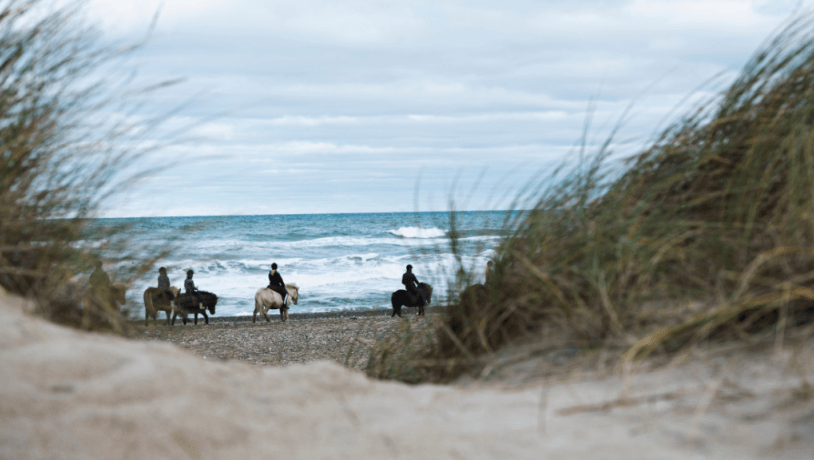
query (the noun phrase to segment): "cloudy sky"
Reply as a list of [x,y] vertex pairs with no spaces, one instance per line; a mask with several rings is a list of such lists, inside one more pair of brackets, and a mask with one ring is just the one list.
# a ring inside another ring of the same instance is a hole
[[620,138],[620,153],[648,140],[686,96],[712,94],[703,84],[717,75],[731,79],[759,46],[800,5],[800,1],[770,0],[518,0],[490,1],[222,0],[91,0],[88,14],[113,39],[137,39],[145,34],[155,13],[160,11],[157,25],[145,47],[131,60],[143,82],[182,77],[186,80],[152,101],[158,111],[191,101],[168,121],[167,127],[188,126],[179,145],[170,145],[150,161],[168,162],[166,169],[143,180],[107,213],[111,216],[166,216],[446,210],[451,193],[465,209],[503,209],[509,204],[501,197],[529,179],[532,173],[575,158],[591,100],[595,103],[589,141],[600,142],[632,101],[634,105]]

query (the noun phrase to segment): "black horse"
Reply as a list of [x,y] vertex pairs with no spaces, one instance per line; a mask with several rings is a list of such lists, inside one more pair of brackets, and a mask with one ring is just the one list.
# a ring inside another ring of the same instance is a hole
[[401,310],[402,306],[411,307],[419,307],[418,315],[424,315],[425,306],[430,303],[433,289],[431,285],[424,283],[419,283],[419,287],[426,295],[426,304],[424,303],[419,295],[413,295],[405,290],[396,290],[391,296],[391,301],[393,309],[391,317],[397,315],[401,318]]
[[182,316],[183,325],[187,325],[187,314],[194,314],[194,324],[197,325],[197,319],[199,313],[203,315],[206,324],[209,324],[208,317],[206,310],[208,309],[211,314],[215,315],[215,309],[218,299],[217,295],[206,291],[197,291],[196,295],[188,294],[182,294],[175,298],[174,301],[176,308],[173,314],[171,325],[173,325],[177,316]]

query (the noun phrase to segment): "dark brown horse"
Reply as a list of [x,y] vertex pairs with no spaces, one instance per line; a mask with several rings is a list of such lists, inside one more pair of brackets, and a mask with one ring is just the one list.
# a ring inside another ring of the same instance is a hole
[[411,307],[419,307],[418,315],[425,315],[425,307],[430,304],[433,289],[431,285],[424,283],[419,283],[419,287],[426,295],[426,303],[423,302],[421,296],[411,294],[405,290],[396,290],[391,296],[391,301],[393,309],[391,317],[397,316],[401,317],[401,310],[402,306]]
[[206,310],[208,309],[211,314],[215,315],[215,309],[218,299],[217,295],[206,291],[197,291],[196,295],[190,294],[180,294],[174,301],[174,309],[171,323],[173,326],[176,316],[182,316],[183,325],[187,325],[187,314],[194,314],[194,325],[197,325],[197,320],[199,312],[204,316],[205,324],[209,324],[208,317]]

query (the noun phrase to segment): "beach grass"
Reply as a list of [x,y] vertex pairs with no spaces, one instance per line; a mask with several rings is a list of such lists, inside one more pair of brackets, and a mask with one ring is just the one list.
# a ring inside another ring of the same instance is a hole
[[115,71],[137,44],[103,42],[99,31],[85,23],[81,2],[64,2],[59,5],[33,0],[11,1],[0,5],[0,112],[4,116],[0,129],[0,215],[0,287],[7,292],[33,299],[38,314],[56,322],[86,329],[103,329],[121,332],[126,323],[107,289],[89,289],[88,276],[103,253],[120,255],[115,262],[125,261],[125,266],[111,281],[126,286],[151,266],[153,261],[161,256],[161,249],[154,250],[155,257],[145,259],[132,256],[137,249],[120,237],[122,227],[92,221],[111,198],[120,194],[148,170],[134,170],[135,161],[159,146],[147,140],[148,130],[160,125],[165,116],[135,117],[146,95],[162,87],[162,83],[140,91],[129,84],[133,76]]
[[[753,341],[758,334],[773,333],[775,347],[782,348],[786,331],[814,320],[814,189],[814,29],[811,15],[803,15],[789,22],[754,54],[735,80],[721,94],[700,103],[662,131],[650,145],[621,165],[611,161],[613,137],[578,165],[563,167],[529,185],[515,201],[515,208],[528,210],[507,214],[506,231],[510,234],[497,249],[494,271],[488,284],[464,287],[434,326],[433,338],[422,347],[412,346],[412,361],[393,355],[393,350],[404,348],[414,340],[404,337],[380,345],[370,376],[400,379],[418,374],[431,381],[445,381],[464,373],[477,374],[488,365],[489,356],[502,347],[554,329],[560,342],[627,349],[619,358],[629,363],[655,352],[670,353],[713,340]],[[457,281],[475,279],[471,267],[459,267]]]

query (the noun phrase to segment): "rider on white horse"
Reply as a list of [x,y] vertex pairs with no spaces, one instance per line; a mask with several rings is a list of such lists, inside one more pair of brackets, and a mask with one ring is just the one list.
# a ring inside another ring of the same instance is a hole
[[285,284],[280,274],[277,270],[278,267],[276,263],[271,263],[271,270],[268,275],[269,279],[269,283],[268,288],[271,289],[280,294],[283,300],[284,304],[288,293],[286,289]]

